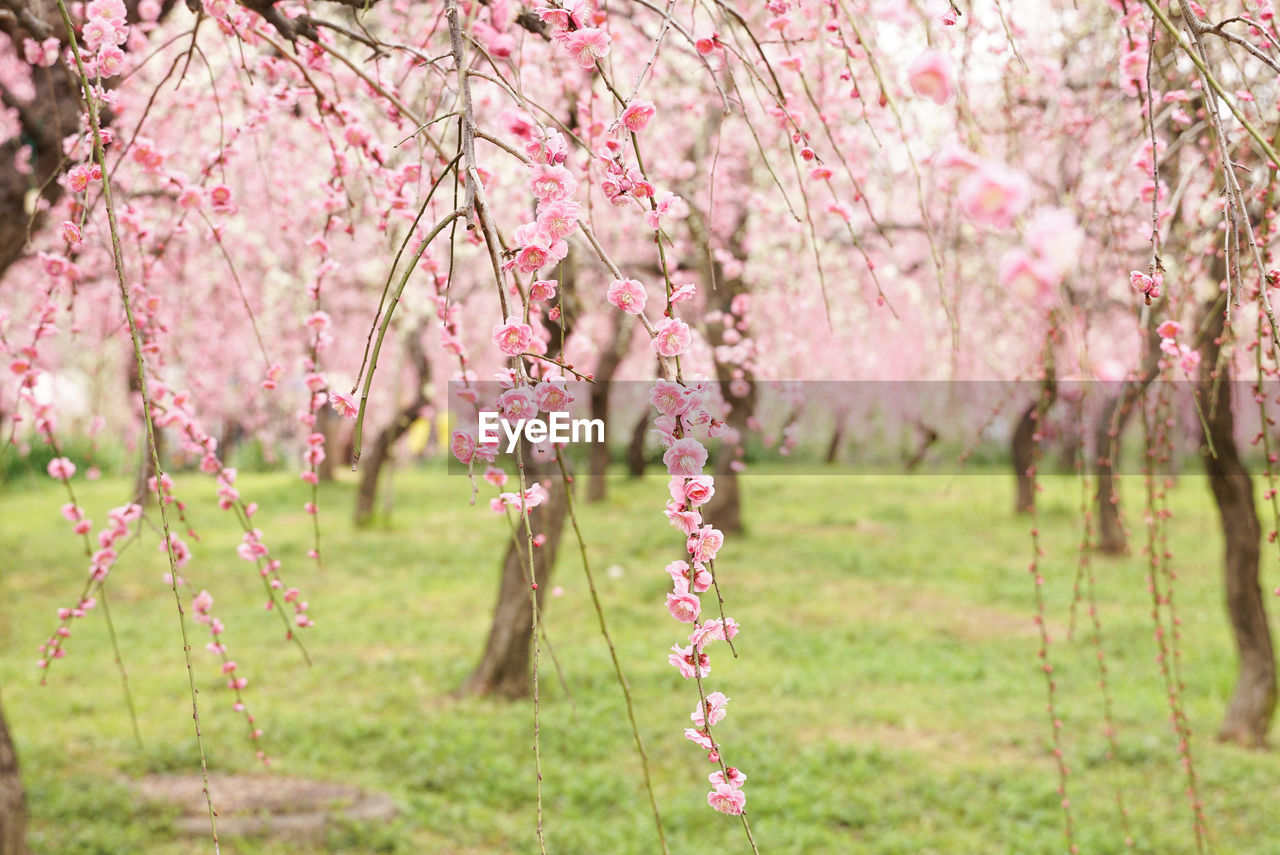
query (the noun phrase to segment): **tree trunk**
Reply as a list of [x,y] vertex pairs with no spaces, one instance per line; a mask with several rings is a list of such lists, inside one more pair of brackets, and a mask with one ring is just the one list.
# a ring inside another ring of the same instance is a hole
[[[601,420],[602,424],[608,425],[609,398],[611,382],[623,360],[629,347],[634,326],[623,312],[613,312],[612,339],[613,345],[602,353],[595,372],[594,383],[591,388],[591,418]],[[607,489],[607,471],[610,460],[610,454],[606,435],[606,442],[592,444],[589,451],[589,468],[586,500],[591,503],[605,500]]]
[[651,417],[647,404],[633,428],[626,457],[628,473],[631,478],[638,478],[643,477],[647,464],[644,448]]
[[23,788],[20,776],[16,754],[2,713],[0,713],[0,855],[23,855],[25,851],[25,832],[27,815]]
[[1132,410],[1131,404],[1121,411],[1119,423],[1113,432],[1112,422],[1122,402],[1121,396],[1113,396],[1108,399],[1100,415],[1095,431],[1097,458],[1095,474],[1097,487],[1095,500],[1097,509],[1097,534],[1096,547],[1099,551],[1110,554],[1120,554],[1127,550],[1127,536],[1120,522],[1118,486],[1115,479],[1115,470],[1118,463],[1119,451],[1118,438]]
[[386,465],[392,458],[395,444],[409,429],[422,411],[429,403],[430,365],[421,342],[424,326],[417,326],[407,337],[405,345],[414,368],[415,388],[412,400],[400,410],[389,424],[380,431],[366,458],[362,455],[360,479],[354,515],[354,524],[359,527],[365,527],[373,520],[380,477]]
[[844,439],[845,423],[843,417],[838,417],[834,427],[830,442],[825,457],[825,461],[827,465],[832,465],[838,462]]
[[[496,695],[513,699],[530,695],[530,642],[534,624],[530,593],[528,541],[523,518],[517,518],[515,531],[509,539],[503,562],[498,597],[485,650],[479,664],[458,690],[460,694]],[[553,462],[535,462],[526,441],[522,450],[526,485],[542,482],[548,484],[548,499],[529,513],[532,534],[545,536],[542,546],[533,548],[533,580],[539,615],[564,532],[569,500],[559,466]],[[581,315],[581,306],[575,291],[576,272],[572,249],[562,265],[561,285],[552,305],[562,311],[562,324],[551,326],[552,336],[545,356],[552,361],[560,356],[574,328],[572,319]],[[519,481],[510,488],[519,491]]]
[[1225,547],[1224,572],[1226,603],[1239,659],[1239,676],[1217,738],[1251,748],[1263,747],[1277,700],[1276,663],[1259,576],[1261,530],[1255,508],[1252,478],[1239,457],[1232,410],[1232,378],[1229,360],[1222,363],[1219,377],[1215,374],[1224,320],[1222,311],[1209,305],[1205,310],[1215,315],[1206,333],[1200,376],[1200,389],[1210,437],[1216,457],[1204,450],[1204,464],[1221,522]]
[[939,431],[923,423],[918,423],[917,427],[921,433],[917,448],[905,463],[906,472],[915,472],[923,462],[929,450],[940,438]]
[[[144,506],[149,493],[148,481],[156,475],[150,440],[146,427],[146,413],[141,413],[141,454],[135,482],[133,502]],[[130,396],[141,394],[141,382],[137,372],[137,365],[132,352],[126,364],[126,374]],[[165,446],[163,430],[156,425],[153,429],[155,441],[155,458],[163,460]],[[140,396],[138,406],[142,407]]]
[[[498,598],[486,647],[480,663],[459,689],[462,694],[494,695],[513,699],[530,695],[530,647],[533,617],[528,574],[528,546],[523,520],[517,519],[517,535],[510,539],[503,562]],[[548,500],[531,511],[530,520],[533,533],[547,536],[544,545],[533,549],[536,596],[540,612],[563,535],[568,509],[568,498],[561,478],[552,476]]]
[[[321,406],[316,413],[315,431],[325,436],[325,450],[335,448],[335,437],[340,420],[330,406]],[[317,476],[320,482],[332,482],[334,478],[334,454],[326,454],[325,458],[316,467]]]
[[1036,431],[1036,416],[1040,407],[1040,403],[1033,403],[1024,411],[1019,420],[1012,439],[1012,457],[1016,480],[1016,491],[1015,510],[1019,515],[1033,512],[1035,507],[1035,480],[1029,473],[1034,463],[1034,435]]

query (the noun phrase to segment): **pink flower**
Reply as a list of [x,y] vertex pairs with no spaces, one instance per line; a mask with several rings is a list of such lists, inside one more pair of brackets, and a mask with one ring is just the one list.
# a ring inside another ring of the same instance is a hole
[[619,309],[629,314],[637,315],[644,311],[647,300],[647,294],[643,286],[639,281],[632,279],[625,279],[621,280],[613,280],[608,287],[606,296],[609,303]]
[[1182,331],[1182,325],[1176,321],[1170,320],[1166,320],[1157,327],[1157,334],[1163,338],[1168,339],[1176,338]]
[[746,798],[743,790],[721,785],[712,790],[707,797],[708,804],[716,810],[722,813],[732,815],[741,815],[744,811]]
[[497,404],[501,413],[510,421],[516,421],[536,416],[538,412],[534,391],[528,385],[507,390],[498,396]]
[[527,324],[521,322],[514,315],[503,324],[494,325],[492,333],[493,341],[501,352],[509,356],[514,356],[527,351],[532,340],[533,335],[532,328]]
[[723,533],[709,525],[704,525],[699,531],[690,536],[687,545],[688,550],[696,562],[702,562],[713,560],[724,542]]
[[576,230],[579,217],[579,206],[576,202],[560,200],[548,202],[539,206],[536,219],[538,229],[546,236],[556,240],[564,238]]
[[541,381],[534,389],[534,396],[539,409],[548,413],[566,410],[575,397],[566,388],[563,377]]
[[28,64],[44,67],[50,67],[57,62],[59,51],[59,44],[57,38],[51,37],[38,43],[28,38],[23,40],[24,57]]
[[1009,228],[1028,200],[1029,190],[1025,177],[1002,164],[987,162],[969,175],[959,187],[959,201],[961,209],[970,219],[977,223],[1003,229]]
[[51,460],[47,466],[47,471],[50,476],[56,479],[64,481],[68,480],[76,473],[76,466],[72,461],[65,457],[58,457]]
[[535,196],[543,203],[559,201],[570,197],[576,189],[576,180],[568,169],[559,165],[536,164],[533,168],[532,187]]
[[[710,752],[714,755],[715,751],[714,744],[708,734],[703,731],[697,730],[693,728],[686,728],[684,733],[685,738],[706,750]],[[718,761],[718,754],[716,758]]]
[[84,511],[74,503],[68,502],[61,507],[61,513],[67,521],[74,522],[78,522],[84,518]]
[[687,536],[693,534],[703,522],[700,513],[695,510],[684,510],[674,502],[669,502],[665,514],[673,526]]
[[666,357],[676,357],[687,348],[691,342],[691,332],[686,323],[678,319],[672,318],[665,318],[655,325],[655,334],[650,343],[652,348],[658,355]]
[[734,618],[729,617],[722,621],[718,618],[707,621],[693,631],[689,637],[690,644],[699,648],[712,641],[730,640],[738,634],[739,626]]
[[692,647],[682,647],[674,644],[668,659],[670,664],[678,668],[685,679],[692,679],[697,672],[703,679],[710,674],[709,658],[707,654],[699,652],[695,661],[694,653]]
[[527,242],[517,251],[514,261],[515,268],[524,273],[534,273],[553,261],[551,241],[545,237],[539,236]]
[[332,409],[344,418],[355,418],[358,412],[358,408],[352,396],[348,394],[337,392],[330,392],[329,397],[329,402]]
[[709,501],[715,493],[713,476],[701,475],[690,478],[684,483],[683,487],[686,498],[693,507],[698,507]]
[[718,788],[723,786],[733,789],[741,789],[745,783],[747,776],[738,769],[734,767],[727,767],[727,772],[723,772],[718,770],[709,774],[708,779],[713,786]]
[[450,450],[458,461],[469,466],[475,456],[477,441],[475,435],[459,430],[454,430],[451,436]]
[[1180,366],[1184,372],[1191,372],[1201,363],[1201,356],[1199,352],[1186,345],[1179,345],[1180,361]]
[[700,600],[691,593],[669,593],[666,599],[667,608],[673,618],[683,623],[692,623],[696,621],[700,613]]
[[535,300],[546,301],[552,300],[555,296],[557,283],[557,280],[540,280],[533,281],[530,290],[530,298]]
[[951,67],[947,58],[938,51],[929,50],[916,59],[910,66],[907,73],[910,86],[916,94],[930,99],[939,105],[946,103],[951,97],[954,85]]
[[1157,272],[1151,277],[1138,271],[1131,271],[1130,280],[1132,286],[1146,297],[1148,301],[1159,298],[1161,294],[1161,287],[1163,283],[1163,274]]
[[691,438],[683,438],[675,441],[665,452],[663,456],[663,461],[667,468],[670,475],[677,476],[691,477],[701,474],[701,469],[706,463],[708,454],[706,449],[698,440]]
[[212,186],[209,190],[209,194],[212,205],[212,209],[217,213],[234,213],[236,210],[236,206],[233,200],[231,188],[224,184],[219,184]]
[[630,103],[622,113],[619,121],[631,131],[637,133],[644,130],[656,113],[655,106],[648,100],[637,100]]
[[663,379],[657,379],[651,388],[648,401],[661,413],[670,416],[680,416],[687,412],[692,404],[692,398],[684,387],[677,383]]
[[664,191],[657,201],[655,209],[645,212],[646,221],[651,228],[657,230],[666,228],[677,219],[681,219],[687,216],[689,212],[688,204],[680,197],[673,194],[669,191]]
[[594,68],[597,59],[606,56],[610,53],[610,36],[602,29],[591,27],[586,27],[565,34],[562,39],[564,45],[576,59],[583,68]]
[[68,185],[71,190],[76,193],[83,192],[88,186],[92,178],[92,169],[83,163],[72,168],[68,173]]
[[707,694],[704,705],[701,701],[690,717],[697,728],[705,728],[708,723],[712,726],[720,723],[725,717],[727,713],[727,704],[729,700],[721,691]]
[[67,243],[73,246],[80,243],[82,239],[81,229],[73,222],[67,221],[63,221],[60,226],[60,233],[63,240]]
[[98,65],[101,75],[105,78],[116,76],[124,69],[124,53],[119,47],[112,45],[100,49],[98,56]]

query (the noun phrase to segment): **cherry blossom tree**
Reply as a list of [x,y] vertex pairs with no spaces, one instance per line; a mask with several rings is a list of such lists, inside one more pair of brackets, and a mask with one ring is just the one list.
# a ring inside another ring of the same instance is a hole
[[[87,583],[56,616],[39,664],[46,675],[74,648],[76,622],[107,602],[111,573],[126,542],[152,540],[166,555],[182,640],[198,629],[255,741],[247,678],[237,668],[182,511],[187,489],[210,489],[245,532],[237,554],[262,578],[264,600],[302,657],[313,620],[229,465],[229,438],[248,435],[295,456],[299,505],[314,518],[311,560],[327,560],[316,482],[345,431],[369,500],[397,439],[449,381],[455,416],[449,451],[473,483],[473,502],[510,520],[495,620],[472,688],[533,698],[537,840],[545,852],[538,732],[546,586],[570,530],[595,599],[569,462],[554,444],[519,444],[510,460],[461,416],[495,408],[510,419],[567,410],[579,396],[606,412],[609,380],[643,380],[669,486],[652,503],[672,524],[667,611],[678,626],[654,648],[687,684],[692,725],[682,735],[709,759],[707,806],[737,819],[756,851],[732,738],[722,739],[729,703],[718,682],[737,654],[732,590],[717,575],[719,550],[739,526],[738,446],[754,427],[757,384],[775,381],[993,382],[1037,390],[1016,406],[1021,505],[1031,512],[1053,390],[1069,381],[1125,384],[1092,412],[1100,542],[1114,547],[1120,523],[1113,489],[1118,431],[1135,412],[1144,426],[1147,548],[1157,644],[1175,660],[1180,639],[1161,534],[1169,524],[1158,460],[1170,454],[1168,382],[1199,380],[1228,555],[1227,590],[1246,672],[1222,735],[1252,745],[1263,741],[1275,702],[1274,662],[1258,578],[1259,526],[1221,377],[1251,378],[1274,529],[1280,528],[1265,380],[1280,364],[1271,300],[1276,154],[1265,129],[1280,43],[1269,4],[1112,1],[1087,10],[1056,0],[1017,8],[980,4],[770,0],[766,3],[340,0],[0,1],[0,269],[5,287],[0,332],[11,378],[1,403],[11,442],[48,445],[68,527],[85,544]],[[63,449],[97,423],[121,428],[140,457],[142,491],[108,512],[81,507],[74,492],[83,472]],[[74,374],[111,379],[90,413],[69,413],[41,382]],[[668,848],[624,668],[612,658],[660,848]],[[1184,754],[1197,840],[1203,832],[1180,686],[1166,670],[1178,751]],[[0,799],[20,796],[7,739],[0,738]],[[171,473],[185,466],[205,473],[204,487],[178,487]],[[0,852],[21,826],[0,822]],[[972,412],[959,429],[977,431],[988,414]],[[1040,649],[1053,705],[1047,633]]]

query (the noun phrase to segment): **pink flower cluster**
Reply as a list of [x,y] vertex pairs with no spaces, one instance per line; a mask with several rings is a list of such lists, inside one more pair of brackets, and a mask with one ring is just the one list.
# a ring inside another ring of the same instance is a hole
[[[708,760],[721,764],[720,752],[711,729],[725,718],[728,699],[721,691],[702,695],[702,680],[710,675],[711,665],[706,646],[716,641],[731,642],[740,629],[732,617],[703,619],[703,607],[699,596],[714,586],[714,561],[725,541],[721,531],[703,522],[700,510],[715,494],[714,477],[701,474],[709,455],[704,445],[690,435],[697,428],[711,435],[722,435],[726,426],[708,410],[710,382],[696,379],[691,385],[659,378],[651,387],[649,401],[659,413],[654,424],[666,448],[663,459],[670,475],[665,513],[669,521],[685,538],[687,558],[669,563],[665,569],[674,585],[666,597],[666,607],[673,620],[692,626],[687,645],[672,645],[667,661],[686,679],[697,679],[701,701],[691,716],[694,727],[685,729],[686,738],[708,751]],[[745,808],[744,775],[735,768],[723,767],[709,777],[713,786],[707,803],[719,812],[740,815]]]
[[[235,711],[244,715],[248,728],[250,741],[258,741],[262,735],[262,730],[256,727],[254,716],[249,712],[242,693],[248,687],[248,679],[237,673],[239,668],[238,663],[230,657],[225,640],[225,626],[221,620],[212,613],[214,598],[207,590],[203,590],[192,598],[191,604],[192,620],[208,627],[211,639],[206,645],[206,649],[221,659],[221,673],[227,677],[226,687],[234,693],[235,698],[232,707]],[[258,750],[255,756],[266,765],[270,764],[264,751]]]
[[1184,372],[1189,373],[1195,370],[1201,362],[1201,356],[1199,352],[1187,344],[1176,342],[1177,337],[1183,332],[1182,325],[1176,321],[1166,320],[1157,327],[1157,333],[1161,338],[1160,349],[1173,360],[1177,360],[1180,367]]
[[612,36],[594,24],[603,23],[604,16],[599,13],[591,13],[583,2],[554,3],[549,0],[536,0],[532,5],[539,17],[550,29],[554,40],[584,69],[593,69],[598,59],[610,55]]
[[[96,599],[90,595],[92,587],[106,579],[119,555],[117,544],[129,535],[129,524],[141,518],[142,510],[139,505],[130,503],[108,511],[109,526],[99,531],[96,539],[97,549],[91,553],[89,568],[90,585],[74,607],[57,609],[59,624],[48,640],[38,648],[43,657],[36,663],[38,668],[47,669],[51,660],[65,657],[64,640],[71,635],[70,625],[73,620],[84,617],[96,604]],[[62,507],[63,517],[73,523],[76,533],[86,537],[92,526],[92,521],[85,518],[84,511],[72,502]],[[64,472],[69,461],[59,465]],[[180,548],[188,554],[184,543]]]

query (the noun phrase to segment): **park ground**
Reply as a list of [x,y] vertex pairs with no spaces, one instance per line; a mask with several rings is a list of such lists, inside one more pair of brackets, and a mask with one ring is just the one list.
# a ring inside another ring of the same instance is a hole
[[[731,538],[717,562],[729,613],[743,624],[737,661],[718,650],[709,686],[730,696],[729,717],[716,729],[730,763],[746,770],[751,822],[762,853],[1038,855],[1065,851],[1036,629],[1028,519],[1012,515],[1012,478],[1002,473],[952,476],[856,476],[835,470],[815,477],[761,471],[745,481],[747,536]],[[352,528],[352,483],[322,484],[323,569],[305,559],[311,536],[303,485],[285,474],[243,475],[240,485],[289,581],[303,590],[317,625],[305,635],[313,666],[282,640],[279,619],[262,611],[261,581],[234,551],[240,532],[202,475],[177,477],[200,540],[188,576],[214,594],[276,774],[352,784],[391,796],[400,811],[393,821],[338,826],[319,844],[226,838],[223,853],[508,853],[536,851],[530,704],[452,696],[479,658],[490,617],[506,523],[481,503],[470,507],[466,479],[426,469],[396,474],[394,512],[367,531]],[[210,841],[175,836],[172,812],[136,799],[130,782],[149,774],[198,772],[178,620],[154,538],[126,552],[108,585],[144,744],[136,745],[102,616],[81,621],[45,687],[38,686],[37,647],[85,581],[85,561],[57,510],[64,500],[55,487],[18,483],[0,495],[0,687],[28,789],[33,851],[61,855],[212,852]],[[1138,853],[1173,855],[1197,851],[1152,631],[1137,477],[1123,484],[1135,553],[1094,563],[1121,750],[1109,761],[1089,633],[1066,639],[1080,532],[1080,482],[1065,476],[1047,479],[1040,503],[1046,602],[1076,839],[1082,853],[1124,852],[1114,793],[1121,790]],[[681,737],[698,694],[666,661],[666,649],[684,635],[662,606],[679,540],[661,515],[665,478],[616,479],[604,504],[580,506],[590,559],[633,692],[673,853],[748,851],[739,822],[708,810],[705,756]],[[546,619],[568,692],[545,666],[542,684],[543,806],[548,851],[560,855],[659,853],[623,706],[572,542],[556,566]],[[1183,635],[1181,666],[1212,853],[1280,854],[1276,815],[1280,757],[1216,743],[1212,738],[1233,684],[1234,656],[1222,603],[1217,523],[1203,478],[1183,477],[1174,492],[1170,542]],[[214,772],[261,773],[214,658],[193,635],[204,734]],[[76,482],[81,502],[98,521],[130,494],[127,480]],[[1277,586],[1274,546],[1265,548],[1264,586]]]

